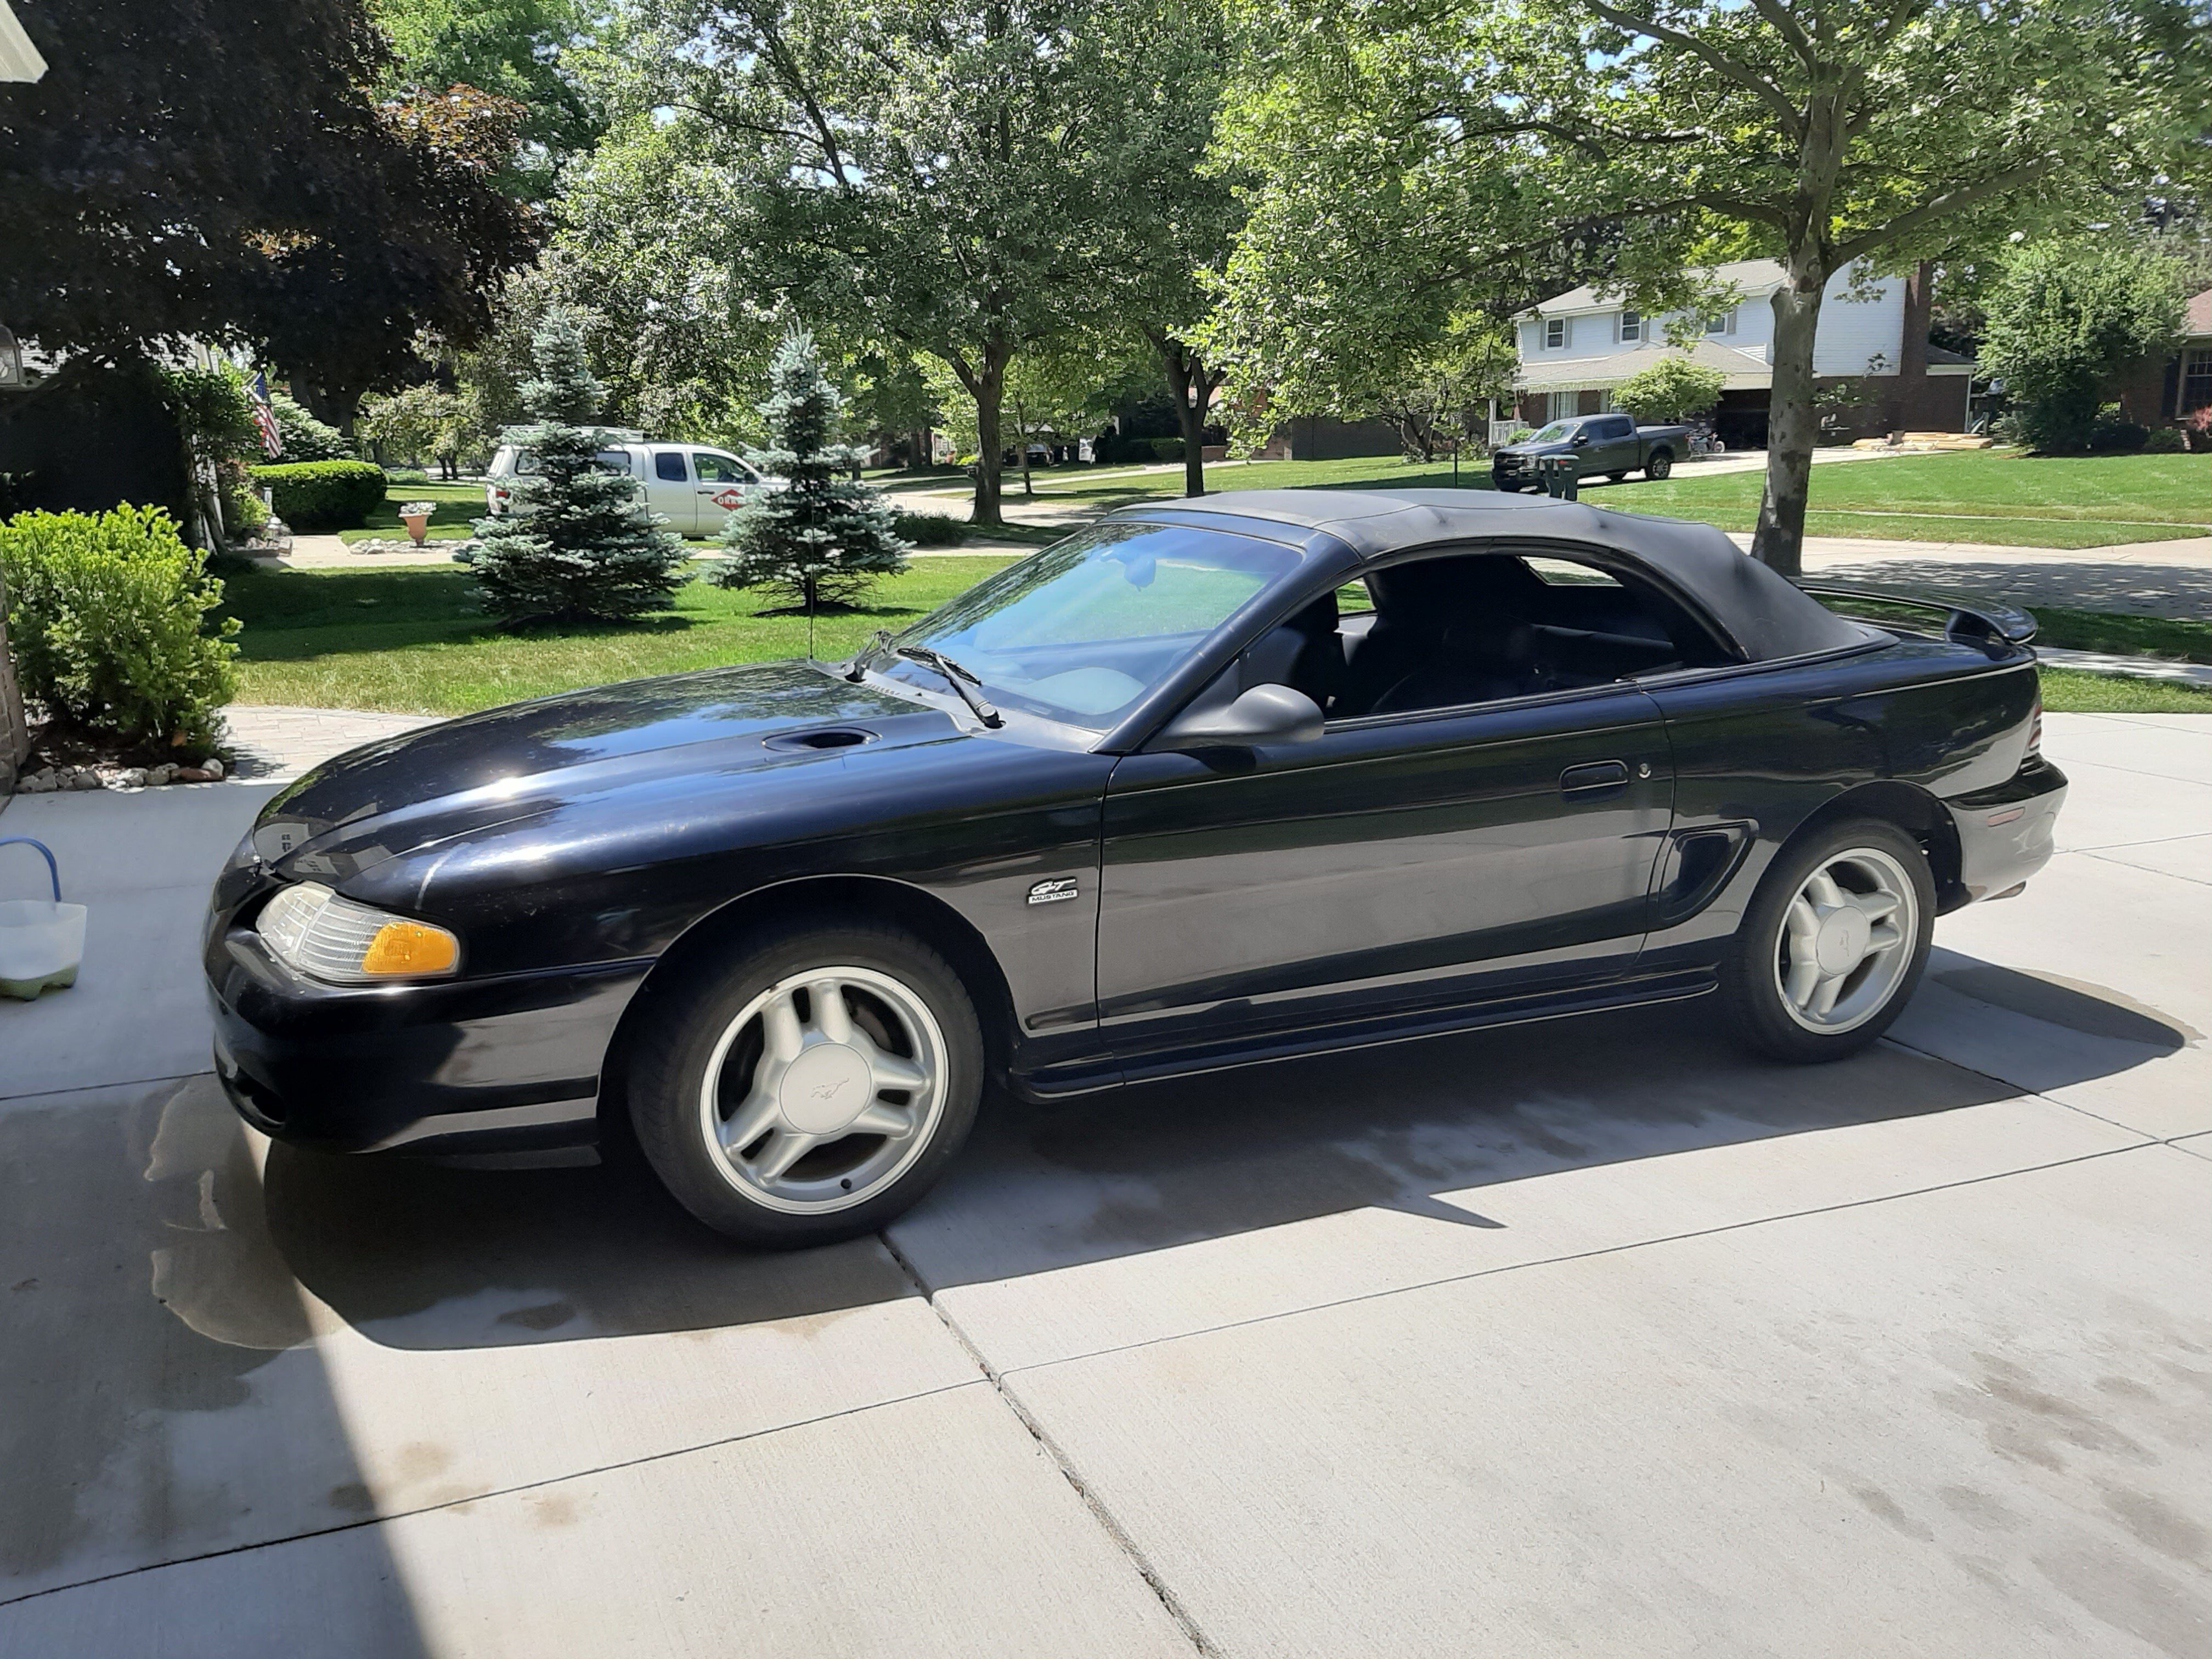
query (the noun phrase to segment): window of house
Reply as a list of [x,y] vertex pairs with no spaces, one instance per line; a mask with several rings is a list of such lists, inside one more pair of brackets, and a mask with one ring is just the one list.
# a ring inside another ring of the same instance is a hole
[[1567,319],[1561,318],[1547,319],[1544,326],[1544,344],[1546,349],[1564,349],[1567,340]]
[[1705,319],[1705,332],[1709,336],[1733,334],[1737,327],[1735,308],[1727,311],[1711,315]]
[[684,455],[678,451],[658,451],[653,453],[655,477],[661,481],[682,483],[686,481],[687,476]]
[[1572,418],[1579,413],[1580,393],[1571,391],[1549,393],[1548,409],[1550,419],[1555,422]]
[[1595,686],[1686,667],[1714,665],[1728,659],[1721,647],[1680,605],[1633,575],[1620,576],[1560,556],[1534,560],[1503,554],[1462,554],[1385,567],[1365,579],[1374,612],[1338,629],[1342,665],[1311,677],[1331,720],[1419,713]]
[[1632,308],[1624,308],[1619,315],[1620,340],[1623,343],[1638,343],[1643,337],[1643,319],[1638,312]]
[[2185,356],[2178,413],[2185,413],[2212,405],[2212,348],[2192,348]]

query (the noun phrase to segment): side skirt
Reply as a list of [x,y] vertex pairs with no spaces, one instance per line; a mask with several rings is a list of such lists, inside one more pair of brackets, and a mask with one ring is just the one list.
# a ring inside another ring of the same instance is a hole
[[1598,1012],[1685,1000],[1709,994],[1717,987],[1716,971],[1710,967],[1698,967],[1566,990],[1551,991],[1292,1031],[1060,1064],[1007,1079],[1016,1095],[1039,1104],[1133,1083],[1191,1075],[1326,1053],[1352,1050],[1485,1029],[1529,1024]]

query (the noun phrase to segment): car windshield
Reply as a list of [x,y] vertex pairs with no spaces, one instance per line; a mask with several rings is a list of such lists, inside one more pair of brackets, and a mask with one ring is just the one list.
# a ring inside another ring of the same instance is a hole
[[[992,702],[1094,731],[1108,731],[1139,697],[1162,681],[1224,622],[1298,564],[1299,553],[1285,545],[1190,526],[1127,524],[1097,526],[1000,571],[896,637],[898,646],[931,647],[977,676]],[[886,676],[940,690],[942,678],[911,661],[878,663]]]
[[1546,443],[1563,441],[1571,437],[1577,428],[1578,422],[1572,421],[1554,421],[1536,432],[1526,442]]

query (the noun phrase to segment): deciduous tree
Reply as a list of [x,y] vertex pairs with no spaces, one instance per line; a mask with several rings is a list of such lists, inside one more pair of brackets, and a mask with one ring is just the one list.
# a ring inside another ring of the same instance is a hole
[[1575,237],[1612,236],[1604,275],[1656,311],[1701,259],[1765,253],[1786,273],[1775,297],[1769,464],[1754,544],[1759,556],[1790,574],[1797,570],[1815,418],[1812,346],[1827,279],[1854,264],[1888,270],[2099,204],[2122,215],[2185,164],[2212,90],[2203,31],[2187,0],[1239,0],[1245,64],[1224,121],[1224,156],[1266,180],[1231,281],[1300,296],[1266,324],[1288,339],[1363,313],[1353,299],[1364,288],[1412,308],[1435,286],[1484,294]]

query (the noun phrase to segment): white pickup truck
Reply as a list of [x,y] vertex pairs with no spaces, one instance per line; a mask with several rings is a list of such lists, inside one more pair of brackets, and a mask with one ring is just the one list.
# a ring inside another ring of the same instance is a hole
[[[626,440],[609,442],[598,452],[597,463],[608,471],[629,475],[640,481],[641,498],[651,510],[666,516],[669,529],[683,536],[713,537],[720,532],[727,513],[757,491],[783,488],[785,481],[763,474],[747,462],[708,445]],[[534,471],[529,450],[504,443],[495,452],[487,474],[487,512],[495,517],[512,510],[514,481]]]

